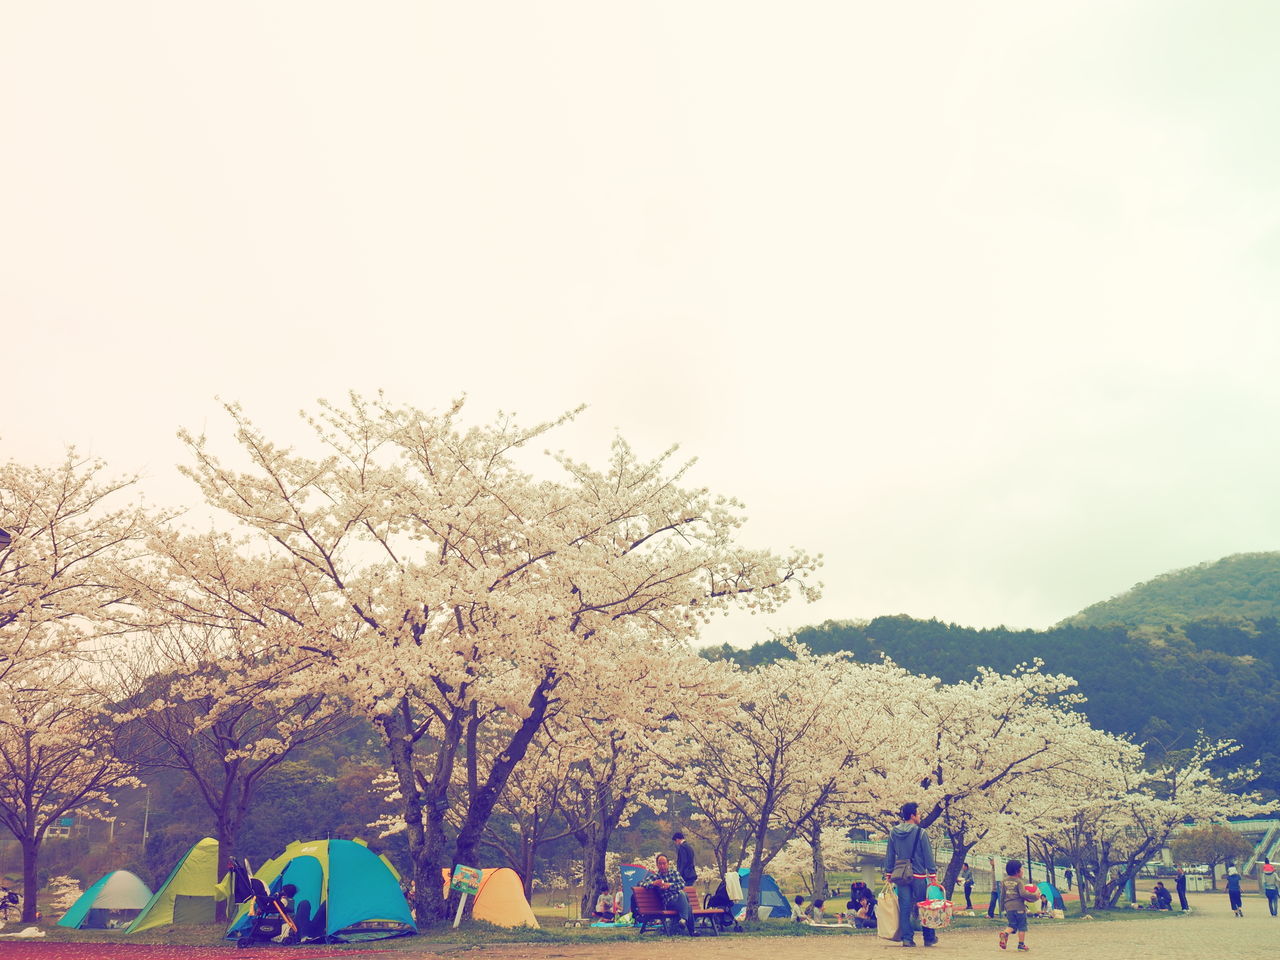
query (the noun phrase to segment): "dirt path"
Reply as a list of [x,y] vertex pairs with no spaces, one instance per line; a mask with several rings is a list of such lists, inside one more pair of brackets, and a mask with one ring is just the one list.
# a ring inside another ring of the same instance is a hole
[[[1191,895],[1192,913],[1167,919],[1106,922],[1084,921],[1055,925],[1050,921],[1034,921],[1028,936],[1029,954],[1083,960],[1134,960],[1139,957],[1166,960],[1247,960],[1280,958],[1280,918],[1271,918],[1262,897],[1246,897],[1243,919],[1232,916],[1224,893]],[[886,960],[902,953],[900,945],[868,937],[748,939],[725,936],[717,938],[680,938],[608,945],[495,946],[467,954],[488,960],[738,960]],[[910,955],[923,959],[943,957],[959,960],[1018,956],[1012,948],[1002,953],[995,944],[1000,926],[993,922],[989,928],[948,931],[935,949],[918,946]]]

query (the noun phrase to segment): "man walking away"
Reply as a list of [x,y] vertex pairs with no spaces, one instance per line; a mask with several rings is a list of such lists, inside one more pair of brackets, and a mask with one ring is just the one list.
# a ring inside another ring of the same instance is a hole
[[1263,890],[1267,898],[1269,911],[1272,917],[1277,917],[1277,903],[1280,896],[1280,880],[1274,867],[1267,858],[1262,868],[1262,882]]
[[1070,892],[1072,888],[1073,876],[1073,872],[1071,868],[1067,868],[1064,872],[1068,892]]
[[[917,904],[925,899],[930,880],[936,881],[936,866],[928,837],[919,825],[920,819],[917,802],[907,802],[900,808],[901,823],[893,828],[889,837],[884,865],[885,881],[895,883],[899,908],[899,933],[902,947],[915,947],[913,919],[918,912]],[[893,881],[891,877],[899,861],[909,861],[908,876],[899,881]],[[924,946],[933,946],[937,941],[936,930],[923,926]]]
[[696,885],[697,876],[693,849],[689,846],[682,832],[677,831],[673,834],[672,839],[676,846],[677,860],[677,872],[681,875],[686,887],[692,887]]

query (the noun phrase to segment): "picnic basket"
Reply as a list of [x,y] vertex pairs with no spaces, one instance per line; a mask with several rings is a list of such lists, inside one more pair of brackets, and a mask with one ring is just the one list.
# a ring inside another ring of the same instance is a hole
[[922,926],[936,930],[948,928],[951,924],[954,910],[952,901],[944,899],[929,899],[921,901],[917,905]]

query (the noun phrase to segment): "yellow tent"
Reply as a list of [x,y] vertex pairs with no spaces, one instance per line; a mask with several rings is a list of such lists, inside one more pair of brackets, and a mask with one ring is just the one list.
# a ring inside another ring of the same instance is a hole
[[200,924],[213,922],[215,914],[216,900],[231,900],[230,873],[222,883],[218,883],[218,844],[215,838],[204,838],[190,848],[124,932],[128,934],[171,924]]
[[529,926],[537,928],[539,924],[524,894],[521,878],[515,871],[509,868],[483,869],[479,887],[472,909],[473,918],[506,927]]
[[[482,868],[478,891],[472,902],[471,914],[473,918],[508,928],[521,926],[540,927],[538,922],[524,894],[522,881],[514,869],[504,868]],[[449,891],[450,872],[442,869],[446,897]]]

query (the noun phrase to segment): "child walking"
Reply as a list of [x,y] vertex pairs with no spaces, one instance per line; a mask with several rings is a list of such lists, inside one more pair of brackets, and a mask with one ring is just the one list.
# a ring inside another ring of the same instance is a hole
[[1018,936],[1017,949],[1021,951],[1029,950],[1025,943],[1027,927],[1027,918],[1026,903],[1039,900],[1040,894],[1038,890],[1033,893],[1024,889],[1022,878],[1022,863],[1015,859],[1006,863],[1006,875],[1001,884],[1001,903],[1007,919],[1007,927],[999,934],[999,947],[1006,950],[1010,934],[1017,932]]

